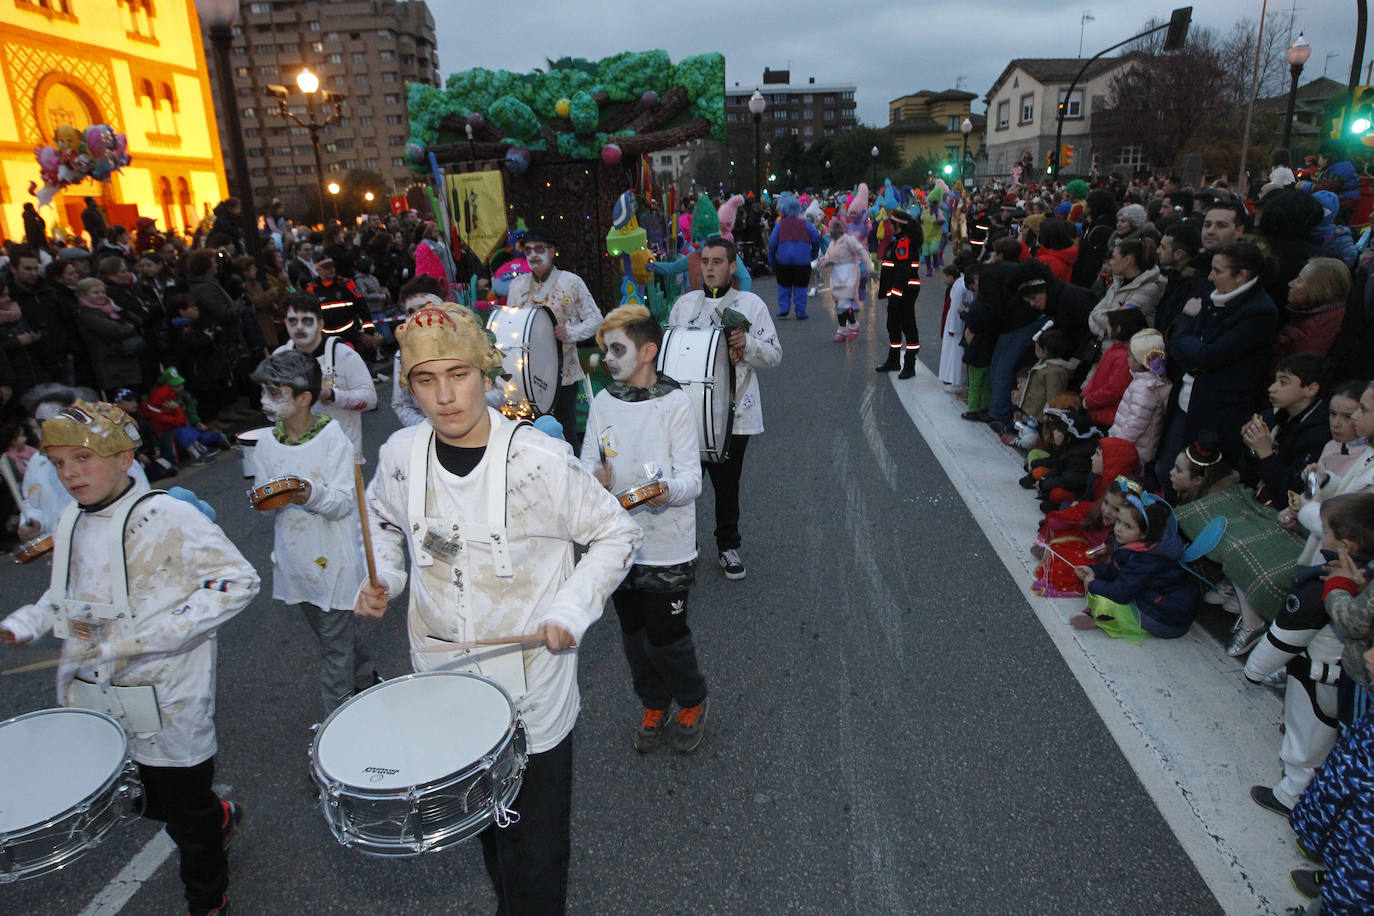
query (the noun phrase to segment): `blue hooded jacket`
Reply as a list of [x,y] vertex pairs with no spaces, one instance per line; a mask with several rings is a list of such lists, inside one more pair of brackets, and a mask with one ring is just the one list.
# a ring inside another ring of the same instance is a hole
[[1120,604],[1132,604],[1140,613],[1142,627],[1152,635],[1162,638],[1182,637],[1188,630],[1197,613],[1198,592],[1193,579],[1180,563],[1184,548],[1182,539],[1173,526],[1167,526],[1158,544],[1123,546],[1112,540],[1110,561],[1092,566],[1095,577],[1088,585],[1088,591]]
[[1314,250],[1314,256],[1338,258],[1350,268],[1354,270],[1358,256],[1354,242],[1348,227],[1334,224],[1334,220],[1340,206],[1339,200],[1334,192],[1324,190],[1314,193],[1313,197],[1323,210],[1323,219],[1313,231],[1311,242]]
[[819,256],[821,244],[820,235],[813,225],[802,217],[802,209],[799,199],[790,193],[785,193],[779,197],[779,218],[772,231],[769,242],[769,263],[775,270],[778,265],[799,266],[808,265]]

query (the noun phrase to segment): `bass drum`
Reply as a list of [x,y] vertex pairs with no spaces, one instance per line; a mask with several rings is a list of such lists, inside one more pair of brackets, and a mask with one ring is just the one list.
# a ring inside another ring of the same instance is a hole
[[726,331],[721,328],[670,327],[665,330],[656,369],[660,373],[669,376],[679,384],[692,402],[696,421],[701,461],[708,463],[717,463],[725,460],[733,426],[735,386],[734,368],[729,357]]
[[547,307],[517,307],[505,306],[492,309],[487,328],[495,335],[497,346],[503,354],[503,373],[510,376],[509,381],[498,381],[505,391],[507,404],[523,412],[537,416],[551,413],[559,391],[562,365],[562,348],[555,335],[556,319]]

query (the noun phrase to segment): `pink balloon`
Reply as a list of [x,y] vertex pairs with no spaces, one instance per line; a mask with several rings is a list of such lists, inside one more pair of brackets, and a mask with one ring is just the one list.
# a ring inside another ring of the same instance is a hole
[[84,137],[87,147],[92,156],[99,157],[105,153],[105,145],[103,132],[101,125],[94,125],[87,128],[85,132]]
[[621,162],[623,154],[619,146],[613,143],[604,146],[600,155],[603,163],[609,165],[615,165]]
[[61,162],[59,153],[52,146],[45,146],[37,149],[36,153],[38,162],[43,170],[55,172]]

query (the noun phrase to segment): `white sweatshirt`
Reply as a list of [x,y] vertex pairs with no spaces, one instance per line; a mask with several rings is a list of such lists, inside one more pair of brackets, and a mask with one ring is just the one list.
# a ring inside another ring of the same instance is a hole
[[669,327],[680,326],[707,328],[721,325],[715,313],[727,306],[743,314],[750,321],[750,329],[747,333],[743,360],[735,365],[735,410],[733,433],[744,435],[761,434],[764,430],[760,388],[755,369],[779,366],[782,353],[769,307],[754,293],[730,290],[722,299],[706,299],[704,291],[698,290],[683,295],[673,304],[667,323]]
[[[576,679],[577,649],[553,653],[541,646],[514,653],[524,669],[508,677],[511,650],[420,652],[425,648],[482,638],[535,632],[545,622],[563,627],[579,642],[631,565],[643,537],[638,526],[601,485],[584,470],[566,443],[524,426],[513,432],[507,463],[491,444],[478,465],[464,478],[445,472],[436,456],[429,422],[399,430],[383,446],[367,495],[377,571],[392,597],[400,594],[410,582],[408,625],[413,667],[419,672],[439,667],[476,668],[507,688],[525,720],[531,753],[551,750],[572,730],[580,705]],[[420,546],[430,530],[455,540],[451,560],[435,559]],[[513,422],[488,407],[494,442],[512,433]],[[411,482],[423,480],[422,517],[411,521]],[[510,564],[503,573],[493,531],[497,532]],[[574,564],[574,544],[587,545],[583,557]],[[420,474],[411,473],[418,455]]]
[[324,609],[352,609],[357,591],[366,576],[361,526],[358,515],[354,475],[355,451],[337,421],[332,420],[310,440],[298,445],[285,445],[270,434],[260,439],[254,453],[256,473],[254,488],[287,475],[307,480],[312,490],[306,505],[290,504],[274,511],[273,598],[286,603],[308,603]]

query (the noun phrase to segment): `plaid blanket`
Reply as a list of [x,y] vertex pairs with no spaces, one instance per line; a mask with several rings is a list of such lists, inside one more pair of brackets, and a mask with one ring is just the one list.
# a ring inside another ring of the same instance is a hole
[[1277,525],[1277,510],[1264,506],[1244,486],[1234,486],[1178,508],[1176,513],[1181,533],[1191,542],[1214,516],[1227,518],[1226,532],[1219,544],[1206,556],[1221,565],[1226,576],[1246,597],[1252,608],[1267,621],[1273,621],[1284,605],[1299,557],[1305,544],[1305,535],[1296,530],[1287,531]]

